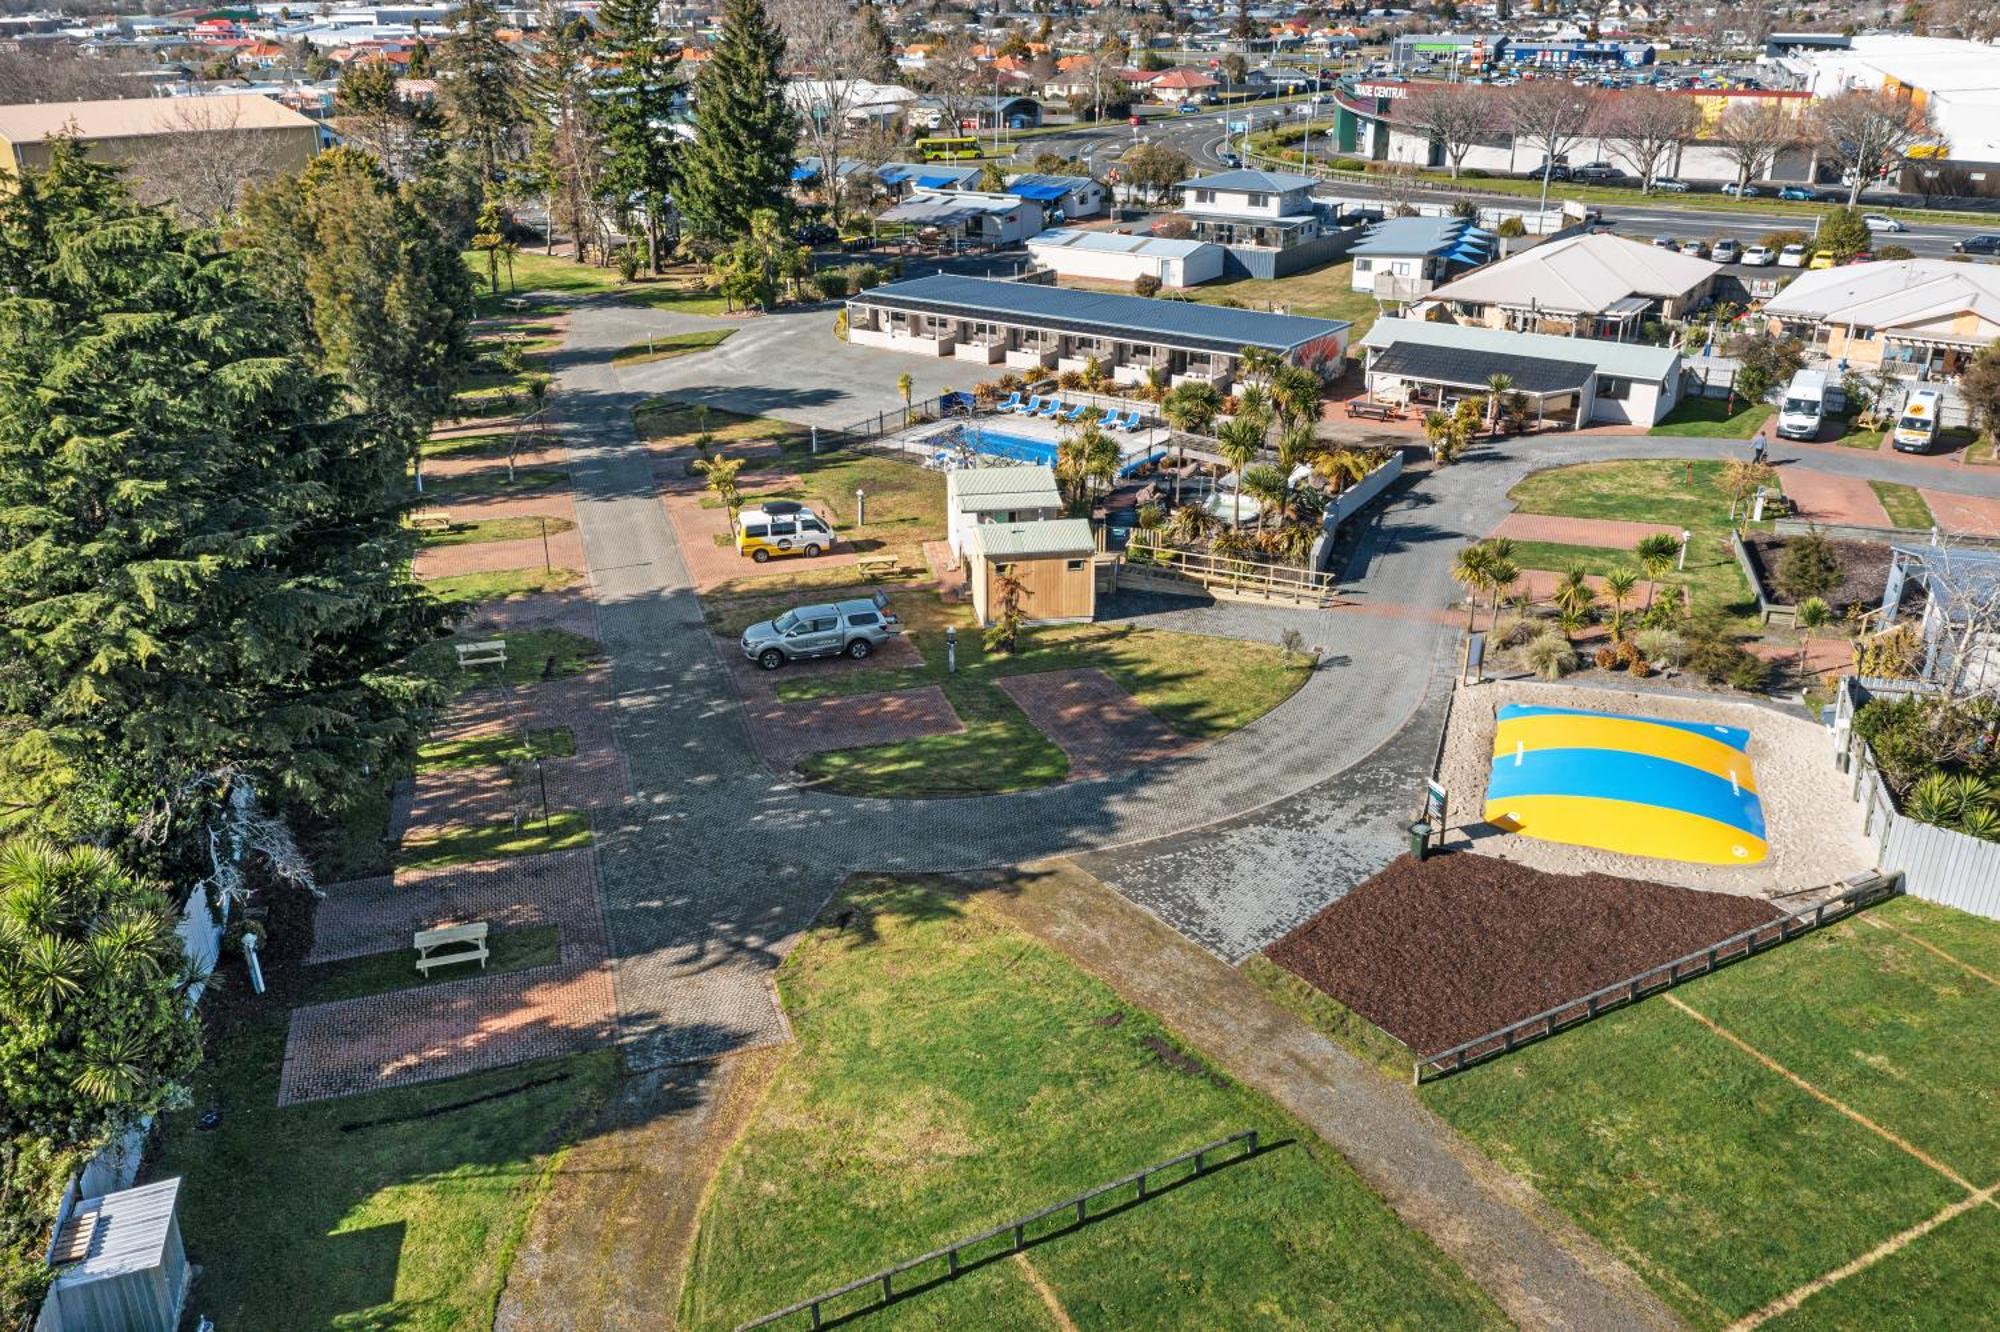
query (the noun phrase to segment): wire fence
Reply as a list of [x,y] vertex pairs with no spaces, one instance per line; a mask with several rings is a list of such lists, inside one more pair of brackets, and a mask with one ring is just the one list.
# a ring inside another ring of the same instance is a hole
[[[804,1326],[815,1330],[825,1326],[828,1306],[836,1306],[841,1321],[960,1276],[995,1259],[1021,1252],[1030,1244],[1087,1224],[1091,1218],[1089,1203],[1137,1185],[1135,1194],[1125,1205],[1143,1202],[1150,1196],[1259,1155],[1259,1132],[1254,1129],[1239,1132],[1093,1188],[1065,1200],[738,1325],[736,1332],[745,1332],[804,1315]],[[1065,1219],[1060,1226],[1036,1230],[1037,1225],[1057,1216]],[[895,1280],[927,1271],[899,1289]],[[840,1302],[867,1291],[867,1298],[846,1305]],[[1156,1183],[1157,1176],[1173,1175],[1164,1185]]]

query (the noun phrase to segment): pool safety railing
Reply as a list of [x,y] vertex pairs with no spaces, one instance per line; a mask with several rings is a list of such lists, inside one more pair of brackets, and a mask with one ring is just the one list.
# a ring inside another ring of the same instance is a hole
[[1806,934],[1901,892],[1900,875],[1877,872],[1860,873],[1844,881],[1840,892],[1807,909],[1730,936],[1714,944],[1441,1051],[1421,1057],[1413,1063],[1413,1086],[1450,1076],[1639,1001]]
[[[843,1321],[957,1277],[995,1260],[1022,1252],[1031,1244],[1087,1224],[1093,1217],[1088,1205],[1095,1200],[1136,1185],[1136,1194],[1119,1206],[1130,1206],[1224,1167],[1259,1156],[1259,1130],[1242,1131],[1090,1189],[1072,1197],[738,1325],[734,1332],[750,1332],[802,1314],[807,1319],[798,1326],[816,1330],[828,1325],[827,1306],[867,1290],[870,1296],[839,1309],[832,1321]],[[1053,1217],[1064,1217],[1062,1225],[1034,1232],[1036,1225]],[[921,1269],[931,1270],[899,1288],[896,1280]],[[1174,1177],[1160,1185],[1155,1178],[1171,1172]]]

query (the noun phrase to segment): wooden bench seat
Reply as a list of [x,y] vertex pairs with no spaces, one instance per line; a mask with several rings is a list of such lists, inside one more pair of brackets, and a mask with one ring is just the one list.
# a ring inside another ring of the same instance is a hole
[[870,555],[857,558],[854,566],[865,576],[872,577],[892,575],[900,571],[901,563],[898,557],[891,555]]
[[1388,404],[1356,400],[1348,402],[1345,407],[1347,416],[1353,419],[1357,417],[1385,421],[1393,420],[1398,414],[1396,408]]
[[453,523],[448,513],[441,510],[428,510],[408,516],[408,525],[414,530],[421,532],[445,532],[452,529]]
[[458,664],[463,670],[491,665],[504,666],[507,661],[506,642],[501,639],[455,644]]
[[489,927],[486,921],[440,927],[416,932],[413,937],[413,947],[417,950],[416,969],[427,977],[433,968],[477,960],[482,971],[489,956],[487,941]]

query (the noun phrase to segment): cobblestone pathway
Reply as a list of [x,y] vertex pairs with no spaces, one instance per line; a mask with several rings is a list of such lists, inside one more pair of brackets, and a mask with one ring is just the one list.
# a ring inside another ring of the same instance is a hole
[[1041,731],[1070,757],[1069,779],[1086,780],[1115,775],[1184,756],[1196,743],[1178,736],[1100,670],[1085,668],[1002,677],[998,684]]

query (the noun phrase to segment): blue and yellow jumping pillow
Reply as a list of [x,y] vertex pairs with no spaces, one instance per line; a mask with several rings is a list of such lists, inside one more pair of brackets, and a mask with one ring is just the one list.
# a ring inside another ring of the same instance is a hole
[[1485,811],[1487,821],[1505,830],[1538,839],[1652,858],[1717,865],[1750,865],[1766,859],[1765,823],[1747,747],[1750,732],[1740,728],[1508,703],[1499,710]]

